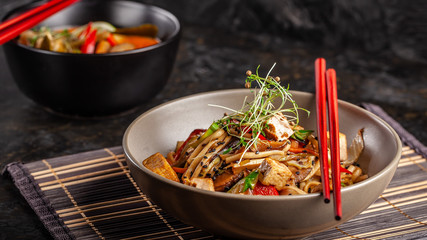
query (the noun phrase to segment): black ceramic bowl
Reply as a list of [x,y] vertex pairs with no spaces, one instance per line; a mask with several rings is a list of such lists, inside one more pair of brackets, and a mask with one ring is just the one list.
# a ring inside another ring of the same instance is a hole
[[[155,96],[165,85],[173,68],[180,37],[180,23],[174,15],[164,9],[132,1],[106,0],[82,0],[78,2],[45,20],[39,25],[54,27],[86,24],[90,21],[107,21],[118,27],[124,27],[137,26],[144,23],[153,23],[159,28],[158,36],[161,40],[161,43],[145,48],[118,53],[98,54],[76,54],[51,52],[21,45],[12,40],[4,45],[5,54],[13,77],[21,91],[35,102],[55,112],[70,115],[88,117],[112,115],[128,111]],[[14,10],[7,15],[4,20],[14,16],[41,3],[34,3]]]

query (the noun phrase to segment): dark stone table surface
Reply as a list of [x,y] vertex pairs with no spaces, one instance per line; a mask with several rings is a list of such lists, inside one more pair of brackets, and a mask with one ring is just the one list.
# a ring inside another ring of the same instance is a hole
[[[43,159],[120,145],[125,129],[138,115],[157,105],[176,98],[199,92],[242,87],[246,69],[254,70],[260,64],[262,73],[277,63],[273,72],[294,90],[314,92],[313,63],[316,57],[325,57],[329,65],[337,70],[339,98],[357,104],[368,102],[378,104],[390,115],[425,145],[427,144],[427,60],[425,7],[420,2],[403,4],[398,1],[284,1],[238,0],[228,1],[216,0],[202,1],[190,0],[184,1],[153,0],[148,2],[165,8],[176,14],[183,24],[183,34],[176,63],[170,80],[161,93],[129,114],[100,119],[75,119],[62,117],[48,112],[24,96],[16,86],[8,69],[3,51],[0,47],[0,168],[17,161],[26,163]],[[0,239],[45,239],[50,237],[35,215],[18,193],[10,179],[2,177],[0,181]],[[29,1],[0,0],[0,14]]]

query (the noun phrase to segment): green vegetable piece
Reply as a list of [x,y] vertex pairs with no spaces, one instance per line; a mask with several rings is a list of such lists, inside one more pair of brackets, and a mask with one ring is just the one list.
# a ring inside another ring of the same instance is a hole
[[313,130],[295,130],[293,135],[291,137],[297,140],[305,141],[310,134],[314,132]]
[[222,153],[225,154],[226,154],[232,151],[232,147],[229,148]]
[[208,130],[200,137],[199,141],[202,141],[212,134],[220,128],[220,126],[215,122],[213,123],[212,123]]
[[94,29],[101,30],[105,30],[109,32],[114,32],[118,29],[110,23],[103,21],[94,21],[96,22],[92,22],[92,26]]
[[158,28],[156,25],[150,24],[143,24],[141,25],[136,27],[118,28],[116,29],[115,33],[127,35],[137,35],[150,37],[154,38],[156,37],[158,32]]
[[36,42],[38,38],[38,36],[36,35],[34,36],[30,39],[29,40],[31,46],[34,47]]
[[255,186],[258,180],[259,172],[258,170],[254,170],[256,171],[252,171],[249,175],[245,177],[244,186],[242,192],[244,192],[250,188],[250,189],[254,189]]
[[203,134],[205,135],[202,135],[202,138],[205,138],[212,134],[220,128],[220,126],[215,122],[213,123],[212,123],[208,130]]
[[189,146],[194,147],[196,146],[205,139],[212,134],[217,130],[220,128],[220,124],[219,126],[216,122],[213,122],[207,131],[196,141]]
[[58,36],[61,37],[70,37],[71,35],[69,31],[67,30],[69,29],[65,29],[59,33]]

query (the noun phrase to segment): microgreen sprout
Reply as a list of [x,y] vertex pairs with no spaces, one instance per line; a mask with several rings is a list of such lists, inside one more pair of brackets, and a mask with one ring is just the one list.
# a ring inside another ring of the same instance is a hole
[[[249,69],[246,73],[247,77],[245,83],[245,88],[252,88],[251,91],[254,95],[254,99],[250,102],[245,98],[242,108],[239,110],[234,110],[229,108],[216,105],[209,105],[212,106],[221,107],[232,112],[216,122],[216,123],[220,125],[231,135],[240,138],[240,144],[246,148],[242,156],[243,156],[246,151],[253,146],[256,147],[257,142],[264,134],[263,130],[267,127],[269,118],[281,113],[290,121],[297,125],[299,121],[299,117],[298,110],[305,110],[309,115],[309,111],[298,107],[295,101],[293,100],[292,95],[289,91],[289,85],[285,89],[280,83],[280,78],[269,76],[275,65],[275,63],[265,77],[259,77],[259,65],[254,74]],[[231,132],[232,127],[239,130],[237,134],[235,132]],[[289,108],[285,108],[285,106],[289,102],[292,106]],[[247,138],[248,134],[250,134],[251,138]]]

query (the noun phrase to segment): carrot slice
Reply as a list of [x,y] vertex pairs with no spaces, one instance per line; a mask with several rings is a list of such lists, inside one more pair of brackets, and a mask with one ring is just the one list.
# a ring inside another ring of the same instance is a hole
[[174,171],[178,173],[183,173],[181,174],[186,173],[184,172],[188,169],[187,168],[173,167],[172,167]]
[[97,45],[96,48],[95,53],[100,54],[107,53],[108,51],[111,47],[110,43],[109,42],[105,40],[101,40]]
[[148,37],[142,36],[131,35],[113,34],[114,38],[113,38],[116,42],[118,44],[125,43],[129,43],[135,46],[135,48],[142,48],[157,44],[159,41],[155,38]]

